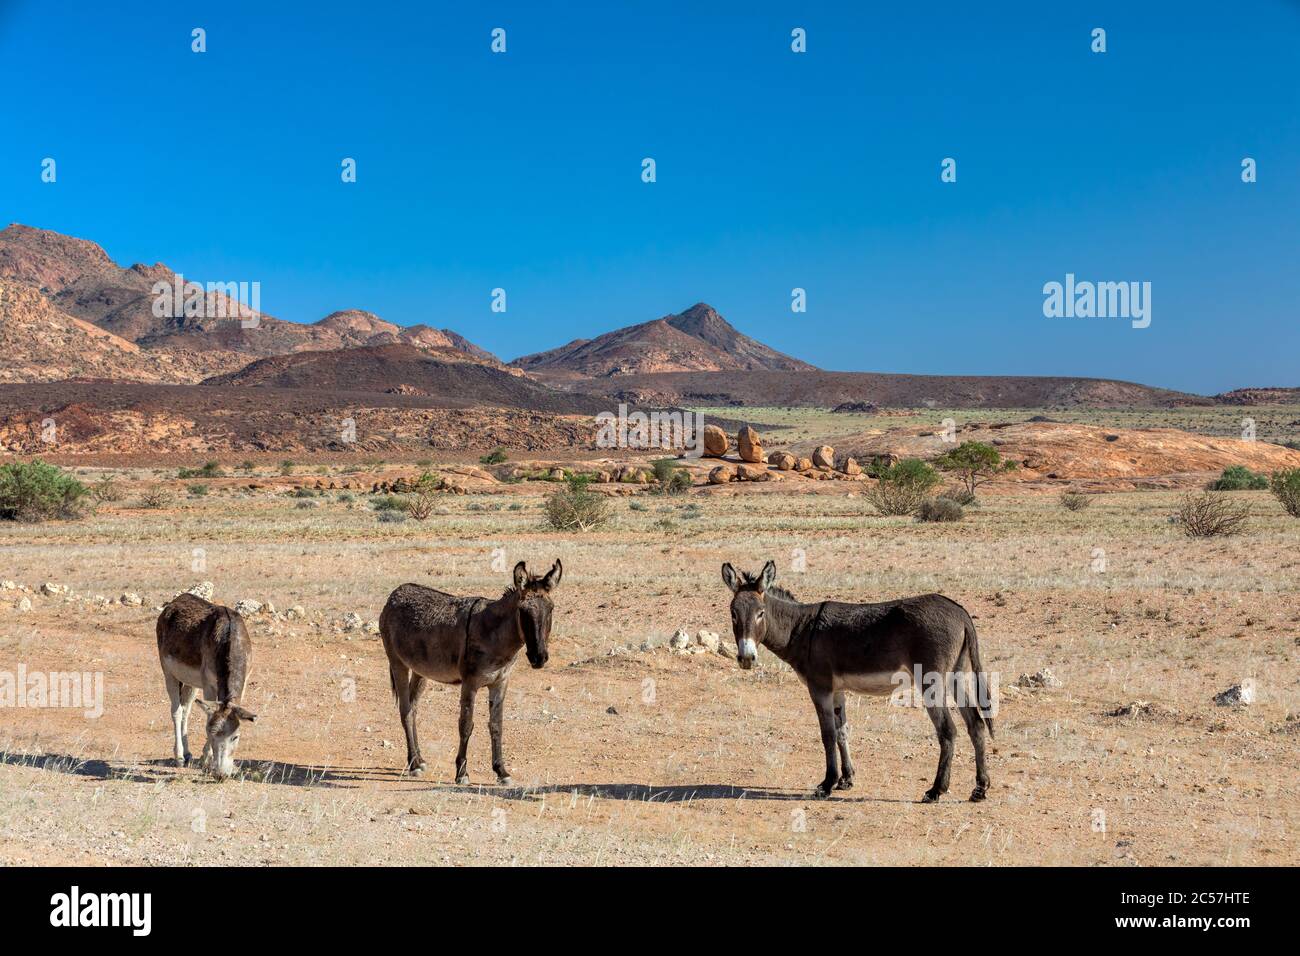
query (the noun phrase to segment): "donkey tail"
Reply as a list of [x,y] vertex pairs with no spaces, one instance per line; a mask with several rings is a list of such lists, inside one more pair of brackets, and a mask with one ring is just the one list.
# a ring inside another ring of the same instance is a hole
[[977,699],[976,704],[980,716],[986,726],[990,736],[994,736],[992,700],[989,691],[988,677],[984,671],[980,658],[978,640],[975,625],[969,614],[965,614],[965,645],[976,680]]

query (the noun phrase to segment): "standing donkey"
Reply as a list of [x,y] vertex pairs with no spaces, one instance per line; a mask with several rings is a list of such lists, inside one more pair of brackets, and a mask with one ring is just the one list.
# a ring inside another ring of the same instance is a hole
[[[826,761],[826,774],[814,795],[826,798],[833,789],[851,789],[854,771],[849,753],[845,717],[845,691],[886,696],[901,687],[897,676],[901,671],[926,686],[918,688],[938,735],[940,754],[936,778],[921,802],[936,802],[948,789],[956,729],[947,704],[950,681],[976,753],[976,785],[969,799],[984,800],[990,783],[985,756],[985,732],[993,736],[993,718],[973,620],[962,606],[939,594],[929,594],[880,603],[860,604],[829,601],[802,604],[787,591],[773,585],[776,564],[769,560],[759,574],[737,573],[730,563],[722,565],[722,578],[733,593],[730,608],[740,667],[752,668],[760,643],[790,665],[807,687],[817,714]],[[974,701],[969,690],[969,676],[973,670],[977,687]],[[843,770],[837,770],[837,747]]]
[[531,667],[542,668],[547,660],[553,605],[550,595],[559,584],[564,569],[558,559],[544,576],[531,576],[522,560],[513,568],[513,583],[495,602],[483,597],[460,597],[412,583],[401,585],[392,592],[379,618],[381,638],[389,660],[391,682],[408,746],[407,770],[418,775],[428,768],[419,748],[416,725],[417,705],[427,680],[460,686],[459,747],[456,759],[456,783],[467,784],[467,747],[472,732],[475,700],[479,688],[488,687],[492,765],[500,784],[507,787],[512,781],[503,755],[502,724],[507,683],[519,650],[524,647]]
[[190,593],[181,593],[163,609],[157,620],[156,630],[160,661],[171,705],[175,736],[174,758],[177,766],[186,766],[193,760],[188,743],[189,713],[200,689],[204,699],[198,702],[207,715],[207,738],[202,757],[211,773],[219,779],[226,779],[235,773],[234,755],[239,739],[241,722],[254,722],[257,716],[239,705],[251,662],[252,643],[241,615],[227,607],[213,604]]

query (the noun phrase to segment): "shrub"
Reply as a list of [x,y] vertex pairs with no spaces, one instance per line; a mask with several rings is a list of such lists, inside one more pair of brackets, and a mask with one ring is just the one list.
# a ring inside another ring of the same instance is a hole
[[480,464],[485,465],[492,465],[502,463],[507,460],[507,455],[503,449],[499,448],[479,458]]
[[407,516],[404,511],[394,510],[386,510],[378,513],[377,520],[382,523],[400,523],[407,520]]
[[345,491],[339,494],[338,493],[336,500],[342,503],[349,504],[353,503],[355,500],[355,494]]
[[436,500],[435,494],[441,483],[438,477],[426,471],[420,477],[414,484],[414,490],[406,502],[406,510],[410,517],[420,521],[426,520],[434,511]]
[[209,493],[210,487],[208,484],[200,483],[192,483],[187,488],[188,494],[192,497],[204,497]]
[[144,490],[141,495],[140,506],[147,509],[160,509],[169,505],[172,499],[171,494],[160,486],[154,486]]
[[29,463],[15,462],[0,467],[0,519],[34,522],[54,518],[76,518],[84,513],[88,489],[80,482],[58,467],[36,459]]
[[655,460],[652,465],[658,491],[663,494],[672,495],[682,494],[688,491],[692,485],[692,481],[689,471],[677,465],[675,460],[670,458]]
[[999,474],[1013,470],[1016,466],[1014,461],[1003,459],[994,446],[981,442],[967,441],[935,460],[935,464],[940,470],[955,473],[973,499],[978,486]]
[[217,461],[208,461],[200,468],[196,469],[182,468],[178,470],[177,478],[182,479],[205,478],[224,477],[224,471]]
[[294,472],[295,464],[290,460],[283,460],[280,465],[280,471],[281,475],[286,476],[290,475]]
[[964,487],[959,487],[948,491],[942,496],[956,502],[964,507],[975,506],[978,504],[975,494]]
[[97,502],[104,503],[118,502],[122,500],[123,494],[114,477],[104,473],[90,489],[90,493]]
[[255,470],[255,464],[250,460],[245,460],[239,466],[242,471],[247,472],[251,472]]
[[568,475],[562,488],[558,488],[549,495],[544,504],[544,511],[548,524],[554,529],[564,531],[589,531],[603,524],[608,518],[609,508],[607,498],[587,488],[590,478],[584,475]]
[[1062,507],[1071,512],[1078,512],[1087,508],[1092,502],[1092,497],[1076,491],[1066,490],[1061,493],[1059,500]]
[[1209,490],[1226,491],[1253,490],[1265,490],[1269,488],[1269,480],[1267,476],[1253,472],[1245,466],[1235,465],[1223,470],[1220,477],[1209,485]]
[[381,495],[373,498],[371,502],[372,509],[378,512],[403,512],[407,509],[405,499],[400,496],[394,495]]
[[291,497],[296,498],[311,498],[316,497],[317,493],[315,490],[307,487],[300,487],[291,492]]
[[1178,513],[1178,518],[1186,534],[1191,537],[1208,537],[1233,534],[1241,531],[1251,512],[1247,505],[1234,503],[1231,499],[1214,492],[1189,493],[1181,501]]
[[864,498],[883,515],[914,515],[940,480],[939,476],[931,466],[918,459],[905,459],[879,470],[878,483],[864,493]]
[[1300,518],[1300,468],[1293,468],[1280,471],[1273,474],[1270,481],[1270,490],[1290,516]]
[[952,522],[961,520],[964,515],[963,507],[957,502],[947,497],[941,496],[923,500],[917,510],[916,516],[918,520],[926,522]]

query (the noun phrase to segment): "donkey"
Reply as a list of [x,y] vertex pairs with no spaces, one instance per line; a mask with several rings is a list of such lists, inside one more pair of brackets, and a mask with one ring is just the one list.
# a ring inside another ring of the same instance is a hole
[[[936,802],[948,789],[956,729],[947,705],[949,681],[976,753],[976,785],[969,800],[985,800],[990,782],[985,760],[985,732],[993,736],[993,718],[973,620],[962,606],[940,594],[928,594],[887,602],[862,604],[827,601],[803,604],[785,589],[774,586],[775,564],[769,560],[759,574],[739,573],[728,563],[722,565],[722,578],[733,593],[730,609],[740,667],[751,669],[760,643],[791,666],[808,689],[819,720],[827,771],[814,796],[828,797],[832,789],[850,790],[854,777],[845,722],[845,691],[885,696],[900,688],[899,671],[909,676],[922,697],[939,738],[940,754],[936,778],[921,802]],[[972,700],[968,677],[974,672],[978,695]],[[843,767],[837,769],[837,750]]]
[[198,702],[207,715],[207,738],[202,756],[208,770],[221,781],[235,773],[234,755],[239,740],[241,722],[254,722],[257,716],[239,705],[251,662],[252,643],[241,615],[227,607],[213,604],[195,595],[184,592],[164,607],[157,620],[156,630],[160,661],[171,706],[175,734],[174,757],[176,766],[188,766],[193,758],[188,745],[189,713],[200,689],[204,699]]
[[391,684],[406,737],[408,755],[406,769],[417,776],[428,768],[419,748],[416,725],[418,700],[428,680],[460,686],[459,745],[456,760],[456,784],[468,784],[467,747],[472,732],[476,693],[487,686],[489,695],[492,765],[501,786],[510,786],[511,778],[502,750],[502,719],[509,676],[522,646],[532,667],[538,670],[546,664],[553,607],[551,596],[564,574],[559,559],[544,576],[531,575],[522,560],[514,567],[512,584],[495,602],[483,597],[460,597],[412,583],[401,585],[391,593],[379,619],[381,638],[389,660]]

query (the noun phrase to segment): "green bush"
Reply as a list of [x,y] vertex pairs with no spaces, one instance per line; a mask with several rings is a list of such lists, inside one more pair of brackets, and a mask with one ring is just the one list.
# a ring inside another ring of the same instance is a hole
[[34,522],[54,518],[79,518],[84,512],[89,491],[83,484],[58,467],[36,459],[29,463],[15,462],[0,467],[0,519]]
[[194,483],[187,486],[188,494],[192,497],[203,497],[209,494],[210,486],[206,483]]
[[311,498],[316,497],[318,493],[314,489],[306,487],[298,487],[291,493],[291,497],[300,499],[305,498]]
[[201,468],[195,469],[183,468],[179,469],[177,476],[180,479],[209,478],[223,477],[225,473],[217,461],[208,461]]
[[864,498],[883,515],[914,515],[940,481],[940,476],[930,465],[918,459],[906,459],[879,469],[877,484],[864,493]]
[[657,489],[660,493],[671,495],[682,494],[689,490],[692,485],[692,481],[689,471],[676,464],[676,459],[667,458],[657,460],[652,463],[654,477],[657,483]]
[[1265,490],[1269,488],[1269,480],[1267,476],[1253,472],[1245,466],[1235,465],[1223,470],[1220,477],[1209,485],[1210,490],[1225,491],[1256,490]]
[[406,512],[406,501],[403,497],[396,495],[382,495],[373,497],[371,503],[371,507],[378,512]]
[[1293,468],[1280,471],[1273,474],[1270,481],[1270,490],[1290,516],[1300,518],[1300,468]]
[[492,465],[502,463],[507,460],[507,455],[503,449],[499,448],[479,458],[480,464],[485,465]]
[[957,502],[949,498],[941,496],[924,500],[917,509],[917,519],[924,522],[949,522],[960,521],[964,515],[963,507]]

